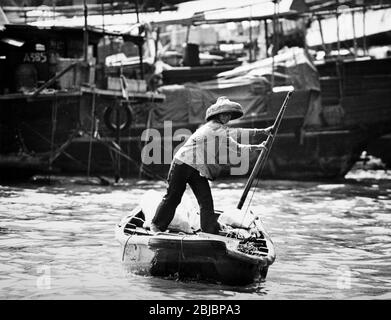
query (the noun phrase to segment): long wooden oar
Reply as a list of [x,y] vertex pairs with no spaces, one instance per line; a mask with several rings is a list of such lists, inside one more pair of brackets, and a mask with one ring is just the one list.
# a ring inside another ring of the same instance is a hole
[[245,186],[243,193],[237,206],[238,209],[241,209],[247,197],[248,193],[252,186],[254,180],[257,176],[259,172],[264,166],[269,153],[280,125],[284,113],[287,106],[288,101],[290,97],[294,90],[288,92],[276,118],[271,130],[265,143],[265,149],[261,149],[261,151],[259,155],[255,165]]

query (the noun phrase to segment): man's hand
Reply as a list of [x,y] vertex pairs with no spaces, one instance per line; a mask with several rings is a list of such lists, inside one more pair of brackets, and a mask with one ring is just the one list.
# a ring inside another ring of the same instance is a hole
[[262,129],[264,134],[267,135],[268,135],[272,132],[273,126],[269,126],[271,127],[268,127],[264,129]]
[[254,237],[259,238],[263,235],[261,233],[256,227],[251,229],[250,230],[250,235]]
[[255,146],[257,150],[265,149],[266,151],[267,147],[266,149],[266,145],[265,141],[260,144],[256,145]]
[[222,231],[228,231],[230,227],[223,223],[219,222],[217,222],[219,226],[219,230]]

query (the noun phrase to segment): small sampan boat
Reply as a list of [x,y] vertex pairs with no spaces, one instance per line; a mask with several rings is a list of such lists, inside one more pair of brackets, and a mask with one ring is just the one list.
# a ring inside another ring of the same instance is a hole
[[196,232],[192,234],[173,229],[168,232],[153,234],[145,227],[146,216],[140,206],[135,209],[116,226],[116,239],[121,243],[122,259],[126,271],[138,274],[184,279],[203,280],[230,285],[247,285],[265,279],[269,266],[275,261],[275,253],[273,243],[265,231],[261,222],[254,214],[250,213],[250,218],[246,221],[253,220],[248,227],[237,228],[236,220],[243,220],[238,216],[232,220],[232,214],[227,215],[222,212],[215,212],[221,214],[218,221],[232,222],[218,235],[200,232]]
[[[116,237],[121,244],[123,262],[129,271],[156,276],[178,276],[182,278],[202,279],[232,285],[247,285],[259,280],[265,279],[269,266],[275,261],[275,252],[274,247],[259,218],[251,212],[247,214],[241,211],[242,207],[255,178],[262,169],[264,165],[278,130],[290,96],[294,92],[289,90],[265,143],[265,148],[261,150],[255,165],[246,184],[238,205],[236,209],[229,212],[215,212],[220,214],[218,221],[227,227],[217,235],[199,232],[194,232],[198,228],[180,228],[176,230],[173,226],[174,219],[170,224],[171,228],[170,232],[152,233],[148,230],[148,224],[151,220],[158,204],[151,204],[156,197],[148,192],[144,196],[144,203],[140,202],[140,206],[134,209],[132,213],[124,218],[116,227]],[[183,221],[195,221],[189,214]],[[178,206],[175,216],[180,217]]]

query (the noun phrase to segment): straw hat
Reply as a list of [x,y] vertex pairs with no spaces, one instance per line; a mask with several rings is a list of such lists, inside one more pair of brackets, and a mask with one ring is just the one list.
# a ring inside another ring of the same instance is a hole
[[240,104],[229,100],[226,96],[223,96],[218,98],[216,102],[207,109],[205,118],[207,122],[208,121],[214,116],[223,113],[231,113],[231,120],[239,118],[243,116],[243,112],[242,108]]

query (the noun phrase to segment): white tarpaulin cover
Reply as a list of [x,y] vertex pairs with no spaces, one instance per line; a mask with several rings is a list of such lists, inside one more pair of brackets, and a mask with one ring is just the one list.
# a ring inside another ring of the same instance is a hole
[[[270,82],[267,78],[272,72],[272,65],[278,68],[282,86],[291,85],[297,90],[319,92],[320,86],[318,71],[303,48],[291,48],[276,56],[273,64],[272,57],[244,65],[220,74],[218,79],[209,81],[186,83],[182,85],[168,85],[160,87],[159,91],[167,97],[163,103],[156,104],[153,115],[153,125],[162,124],[166,119],[178,123],[203,123],[206,109],[215,102],[218,97],[225,96],[241,104],[244,110],[244,119],[266,114],[272,91]],[[313,101],[310,110],[318,110],[320,105],[318,101]]]
[[[167,229],[189,233],[200,230],[200,218],[197,207],[186,194],[184,194],[181,202],[176,211],[174,218]],[[256,218],[254,214],[250,211],[246,213],[241,210],[233,208],[224,210],[220,215],[218,219],[219,223],[230,226],[234,228],[240,228],[249,229],[255,226],[254,222]],[[141,197],[139,205],[145,216],[144,228],[149,228],[158,206],[164,195],[165,194],[153,190],[149,190]]]
[[[385,32],[389,32],[391,29],[391,8],[387,9],[379,10],[368,10],[365,14],[365,26],[362,11],[355,12],[354,16],[351,12],[341,13],[338,18],[338,24],[335,16],[323,19],[321,21],[323,32],[324,44],[335,43],[339,40],[342,41],[350,40],[363,37],[364,35],[369,36]],[[322,39],[320,29],[319,22],[315,21],[307,31],[306,38],[309,47],[322,45]]]
[[[192,233],[200,229],[200,219],[196,209],[193,205],[190,199],[185,193],[179,206],[177,207],[175,216],[168,228],[182,231],[188,233]],[[140,206],[145,216],[145,220],[144,227],[149,228],[152,220],[156,212],[158,206],[164,195],[164,193],[160,193],[153,190],[149,190],[141,197],[140,202]]]

